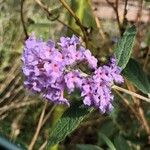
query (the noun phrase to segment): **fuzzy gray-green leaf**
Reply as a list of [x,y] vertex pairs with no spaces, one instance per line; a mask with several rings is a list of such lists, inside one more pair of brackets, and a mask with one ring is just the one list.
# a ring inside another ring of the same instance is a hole
[[67,135],[68,135],[78,127],[81,122],[92,110],[93,109],[84,108],[86,107],[76,104],[73,105],[65,112],[52,130],[52,132],[49,139],[48,146],[50,147],[64,140]]
[[130,59],[130,60],[127,65],[125,69],[124,68],[123,73],[127,79],[131,81],[136,87],[144,93],[146,94],[150,93],[150,83],[147,77],[147,76],[142,69],[142,68],[134,59]]
[[119,66],[123,69],[124,69],[128,62],[132,52],[133,47],[136,34],[136,30],[135,26],[133,26],[128,29],[126,31],[123,35],[123,36],[117,44],[117,45],[115,49],[115,58],[116,56],[118,66]]

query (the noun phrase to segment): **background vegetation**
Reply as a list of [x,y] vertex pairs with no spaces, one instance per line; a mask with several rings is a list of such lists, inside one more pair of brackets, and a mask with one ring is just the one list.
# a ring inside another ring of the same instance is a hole
[[[110,55],[114,53],[113,49],[116,43],[123,34],[127,27],[132,25],[136,25],[137,33],[132,55],[132,58],[123,73],[126,78],[124,88],[148,98],[150,91],[149,77],[150,67],[149,59],[150,51],[150,5],[148,1],[138,0],[113,0],[110,1],[106,0],[67,0],[65,1],[76,16],[73,16],[63,5],[60,0],[0,0],[0,133],[2,137],[8,139],[19,147],[19,149],[41,150],[46,148],[50,136],[58,120],[66,109],[64,106],[56,106],[40,98],[40,95],[34,95],[28,91],[23,86],[23,77],[21,67],[21,56],[23,49],[24,40],[34,31],[36,35],[46,39],[51,39],[58,41],[59,37],[64,35],[69,36],[73,34],[84,37],[83,40],[86,41],[86,45],[101,62],[105,62]],[[92,111],[89,115],[84,118],[79,127],[70,134],[60,143],[56,144],[52,147],[47,149],[56,150],[98,150],[102,149],[121,150],[150,150],[150,107],[149,103],[141,100],[133,96],[114,90],[115,97],[113,113],[101,115],[97,110]],[[109,13],[107,17],[99,16],[100,11],[102,7],[106,8],[104,12],[106,14],[107,10],[111,9],[113,13],[113,18],[109,18]],[[136,17],[133,19],[128,16],[132,10],[129,6],[134,6]],[[71,97],[73,99],[81,99],[76,91]],[[119,12],[122,5],[123,15]],[[145,11],[148,19],[144,19],[145,15],[143,15]],[[5,143],[1,137],[0,143]],[[78,23],[77,19],[81,20]]]

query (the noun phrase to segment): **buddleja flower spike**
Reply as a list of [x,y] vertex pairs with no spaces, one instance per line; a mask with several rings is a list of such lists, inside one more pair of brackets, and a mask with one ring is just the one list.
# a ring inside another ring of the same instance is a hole
[[[122,70],[117,66],[116,61],[114,57],[111,58],[109,64],[98,67],[97,64],[98,60],[91,54],[90,50],[84,48],[81,44],[79,38],[74,35],[70,38],[71,37],[61,37],[60,42],[56,43],[58,48],[56,48],[55,42],[51,41],[52,40],[45,42],[40,39],[35,39],[37,38],[33,35],[27,39],[25,43],[24,50],[22,58],[23,62],[23,71],[25,78],[24,85],[30,90],[34,92],[42,94],[44,98],[45,98],[58,104],[65,104],[69,106],[70,102],[64,96],[64,91],[67,90],[69,94],[77,88],[81,91],[81,97],[83,97],[83,103],[86,105],[95,107],[99,109],[103,113],[107,111],[112,111],[112,106],[113,96],[111,90],[111,86],[115,83],[123,83],[123,78],[120,74]],[[79,68],[75,67],[77,64],[82,62],[86,62],[89,67],[94,70],[91,74],[86,76],[84,72],[82,72]]]

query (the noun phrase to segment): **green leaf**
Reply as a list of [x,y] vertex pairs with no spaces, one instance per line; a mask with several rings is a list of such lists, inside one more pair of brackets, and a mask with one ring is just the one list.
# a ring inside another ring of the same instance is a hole
[[123,69],[124,69],[128,62],[132,52],[133,47],[136,34],[136,30],[135,26],[133,26],[128,29],[126,31],[123,35],[123,36],[117,44],[115,50],[115,58],[116,56],[118,66],[119,66]]
[[142,68],[134,59],[130,59],[130,60],[126,67],[123,71],[123,73],[127,79],[131,81],[139,90],[146,94],[150,93],[150,83],[147,77],[147,76],[142,69]]
[[103,140],[104,140],[107,145],[110,149],[111,150],[116,150],[115,146],[114,145],[111,141],[105,134],[101,133],[99,133],[99,137]]
[[78,103],[74,103],[69,109],[65,111],[65,112],[52,130],[52,132],[49,138],[48,147],[50,147],[64,140],[67,135],[68,135],[78,127],[81,122],[92,110],[93,109],[86,108],[82,105],[81,104],[79,105]]
[[117,129],[116,126],[112,120],[108,120],[106,121],[101,125],[100,132],[104,134],[108,137],[111,137],[116,131],[117,133]]
[[76,146],[76,150],[104,150],[98,146],[89,144],[79,144]]
[[114,142],[117,150],[132,150],[128,143],[127,142],[122,136],[119,136],[115,138]]
[[93,29],[96,25],[92,12],[90,5],[92,5],[90,0],[79,0],[81,1],[77,1],[78,5],[77,12],[76,13],[83,25],[87,27],[93,27]]
[[[106,137],[111,138],[117,131],[118,133],[118,129],[117,129],[115,124],[114,124],[112,120],[108,120],[104,122],[103,123],[101,126],[99,131],[101,131],[99,132],[105,134],[105,136],[108,136]],[[106,142],[103,140],[101,140],[101,135],[98,139],[98,145],[102,145]]]

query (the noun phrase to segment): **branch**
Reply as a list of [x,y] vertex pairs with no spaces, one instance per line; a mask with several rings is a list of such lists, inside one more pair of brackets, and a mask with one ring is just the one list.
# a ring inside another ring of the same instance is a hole
[[149,59],[150,51],[150,45],[148,48],[148,53],[147,51],[146,57],[144,62],[143,69],[144,70],[146,71],[146,67]]
[[[128,90],[120,87],[116,85],[112,85],[112,87],[111,88],[115,90],[123,92],[130,95],[138,98],[145,101],[150,103],[150,99],[143,96],[134,92]],[[89,76],[85,73],[84,74],[81,70],[81,74],[85,77]]]
[[42,125],[43,126],[51,115],[54,110],[56,107],[56,105],[53,105],[52,107],[43,120]]
[[124,101],[125,105],[127,105],[127,107],[129,107],[132,112],[140,123],[141,123],[142,125],[141,120],[138,115],[137,111],[135,109],[129,102],[127,99],[123,97],[121,93],[115,89],[114,90],[119,97]]
[[65,1],[66,0],[59,0],[62,4],[68,11],[72,17],[76,20],[76,23],[80,28],[83,34],[86,46],[88,45],[88,41],[87,32],[85,28],[82,24],[80,20],[76,15]]
[[38,103],[38,101],[37,100],[33,100],[31,101],[25,101],[18,103],[14,103],[14,102],[9,105],[3,106],[5,107],[0,108],[0,115],[7,111],[8,109],[9,111],[13,109],[17,109],[22,107],[32,105]]
[[[137,114],[138,112],[138,116],[140,120],[138,120],[142,123],[141,124],[145,130],[147,132],[148,136],[150,136],[150,129],[147,119],[146,121],[146,117],[145,117],[143,109],[141,105],[140,106],[140,102],[138,98],[137,100],[136,98],[132,96],[133,102],[135,106],[134,108],[136,112]],[[130,85],[130,83],[126,81],[128,89],[134,91],[135,91],[135,89],[133,85]],[[148,137],[148,142],[149,140],[149,139]]]
[[[48,16],[52,16],[53,15],[50,11],[48,7],[45,5],[39,0],[33,0],[48,14]],[[79,33],[73,29],[73,28],[62,21],[58,18],[55,19],[60,23],[65,26],[73,32],[79,36],[81,36],[80,33]]]
[[139,0],[138,3],[139,1],[139,6],[136,18],[136,23],[138,27],[141,20],[142,12],[143,8],[143,4],[144,0]]
[[122,28],[119,17],[118,8],[118,0],[115,1],[115,5],[111,2],[108,0],[106,0],[106,1],[113,9],[116,15],[116,17],[119,29],[120,33],[121,36],[122,33]]
[[123,17],[123,26],[124,24],[124,23],[126,19],[127,12],[127,8],[128,0],[125,0],[124,12]]
[[26,37],[26,39],[29,37],[27,31],[25,24],[23,12],[23,9],[25,0],[21,0],[21,15],[20,13],[21,17],[21,20],[24,32],[24,33]]
[[150,103],[150,99],[138,94],[128,90],[115,85],[113,85],[112,88],[125,93],[138,98],[145,101]]
[[30,150],[32,150],[34,145],[36,141],[42,126],[42,124],[44,117],[47,105],[47,102],[46,102],[41,113],[39,121],[37,126],[36,131],[34,135],[28,148]]
[[44,150],[48,142],[47,140],[40,146],[39,150]]

